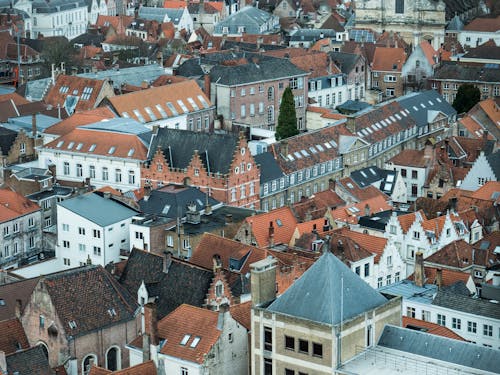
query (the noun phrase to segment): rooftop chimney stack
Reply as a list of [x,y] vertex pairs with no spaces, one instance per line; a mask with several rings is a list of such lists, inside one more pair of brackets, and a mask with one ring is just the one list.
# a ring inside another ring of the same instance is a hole
[[443,270],[440,268],[439,267],[436,271],[436,281],[435,281],[438,288],[441,289],[443,285]]
[[37,134],[37,122],[36,115],[34,112],[32,115],[32,134],[33,138],[36,138]]
[[415,256],[415,266],[414,277],[415,285],[421,287],[424,285],[425,273],[423,259],[423,253],[421,252],[417,252]]
[[323,230],[323,232],[326,232],[330,230],[330,227],[328,219],[324,219]]
[[163,273],[168,273],[170,267],[172,262],[172,253],[170,252],[165,251],[163,254]]
[[273,223],[274,222],[270,221],[269,228],[268,227],[269,233],[269,246],[271,249],[274,245],[274,228]]
[[275,299],[276,297],[276,266],[277,262],[275,258],[267,257],[250,265],[251,273],[251,292],[252,306],[257,306]]

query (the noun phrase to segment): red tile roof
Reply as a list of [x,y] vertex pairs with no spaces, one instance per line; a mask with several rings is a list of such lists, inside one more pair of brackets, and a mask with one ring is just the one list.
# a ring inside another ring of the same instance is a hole
[[265,248],[269,246],[269,228],[272,222],[274,230],[274,244],[288,244],[291,239],[297,223],[297,221],[293,213],[289,207],[284,207],[268,212],[248,217],[244,220],[252,226],[252,232],[258,247]]
[[29,300],[35,287],[38,282],[39,278],[33,278],[1,285],[0,286],[0,300],[4,301],[2,305],[0,305],[0,321],[12,319],[16,317],[16,308],[17,300],[21,300],[21,313]]
[[389,162],[400,166],[409,166],[414,167],[425,168],[429,163],[430,159],[426,158],[425,155],[424,150],[405,149],[395,156],[390,159]]
[[27,104],[30,103],[30,102],[20,95],[15,92],[12,93],[0,95],[0,102],[8,101],[12,101],[11,100],[17,105]]
[[100,367],[94,366],[90,369],[89,375],[106,375],[110,374],[119,375],[157,375],[157,368],[152,360],[130,367],[121,370],[113,371],[108,370]]
[[[149,122],[168,117],[174,117],[180,114],[195,112],[201,109],[212,107],[210,100],[205,94],[194,80],[188,80],[164,86],[154,87],[147,89],[109,98],[110,103],[121,116],[133,118],[138,121],[143,122]],[[187,113],[178,102],[180,99],[184,103]],[[154,118],[146,111],[147,106],[153,114]],[[171,102],[175,112],[166,104]],[[158,110],[157,105],[161,107],[164,114]],[[192,99],[196,105],[191,104],[188,99]],[[137,113],[141,115],[143,119],[140,119]]]
[[469,31],[492,32],[496,32],[500,31],[500,15],[495,18],[491,17],[478,17],[473,20],[468,24],[464,26],[464,30]]
[[26,349],[30,347],[26,334],[22,325],[20,321],[16,318],[8,320],[0,321],[0,351],[3,351],[7,355],[15,352],[21,349]]
[[405,316],[403,316],[402,319],[403,327],[407,328],[411,328],[413,329],[418,328],[423,330],[428,333],[444,337],[462,341],[467,341],[450,329],[440,325],[426,321],[421,320]]
[[40,210],[40,206],[30,200],[19,194],[9,189],[0,189],[0,223],[5,222],[24,215]]
[[[67,150],[67,147],[73,142],[74,147],[72,147],[71,152],[121,158],[133,160],[146,160],[148,148],[137,135],[129,134],[125,134],[105,132],[96,130],[77,128],[70,132],[43,146],[53,150]],[[79,151],[76,147],[79,143],[83,144]],[[114,151],[111,155],[109,152],[112,147],[116,147]],[[88,150],[94,144],[96,145],[93,151]],[[129,155],[130,150],[134,150],[133,154]],[[65,142],[59,147],[60,142]]]
[[[478,199],[487,200],[492,200],[498,202],[499,202],[500,196],[500,182],[496,181],[489,181],[486,183],[477,190],[471,194],[471,197]],[[494,194],[496,193],[498,194],[495,198]]]
[[[184,360],[200,364],[205,361],[205,357],[216,343],[221,334],[221,330],[217,329],[218,312],[183,304],[171,313],[158,322],[158,336],[162,339],[166,340],[164,345],[160,351],[163,354]],[[181,345],[181,341],[189,335],[185,345]],[[194,346],[193,342],[198,336],[199,342]]]
[[438,53],[435,51],[431,44],[427,41],[423,41],[419,44],[428,62],[431,66],[433,66],[437,64],[436,59],[438,57]]
[[297,218],[302,221],[306,220],[306,217],[310,216],[312,219],[323,218],[328,208],[336,208],[340,206],[345,205],[345,203],[338,195],[335,191],[329,189],[324,191],[316,193],[312,196],[294,204],[293,204],[292,208]]
[[248,301],[240,304],[230,306],[230,310],[231,316],[248,330],[251,331],[251,312],[252,302]]
[[[459,281],[460,281],[466,284],[471,276],[470,274],[465,272],[457,271],[446,269],[442,269],[442,286],[449,286],[454,284]],[[437,272],[438,268],[425,265],[425,272],[426,284],[437,284]],[[414,274],[411,274],[408,278],[408,280],[414,280]]]
[[361,187],[350,177],[346,177],[340,180],[336,183],[341,186],[344,190],[358,201],[366,200],[377,197],[381,197],[387,201],[391,198],[376,187],[372,185],[369,185],[365,187]]
[[406,54],[403,48],[398,48],[376,47],[374,57],[372,64],[372,71],[397,72],[401,72],[402,67],[406,60]]
[[86,111],[74,113],[69,117],[64,120],[57,123],[51,126],[44,130],[44,133],[59,135],[61,136],[66,134],[75,129],[76,127],[93,123],[98,122],[104,119],[116,118],[116,114],[107,107],[101,107]]
[[387,244],[387,240],[386,238],[374,236],[351,230],[345,227],[337,231],[342,235],[348,237],[358,244],[360,246],[366,249],[375,255],[374,263],[378,263],[383,252]]
[[420,220],[427,220],[427,219],[423,210],[420,210],[416,212],[413,212],[403,215],[398,216],[397,218],[403,231],[403,233],[407,233],[411,226],[417,218]]

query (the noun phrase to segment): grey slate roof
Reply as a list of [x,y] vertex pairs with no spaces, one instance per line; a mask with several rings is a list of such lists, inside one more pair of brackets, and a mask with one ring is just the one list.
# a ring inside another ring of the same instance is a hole
[[0,126],[0,155],[8,155],[9,152],[14,142],[17,137],[18,133],[15,131],[2,126]]
[[500,151],[496,151],[496,152],[486,156],[486,158],[496,177],[498,182],[500,179]]
[[459,16],[457,15],[455,15],[450,21],[446,27],[446,30],[449,31],[459,31],[463,30],[464,26],[464,25]]
[[151,64],[137,67],[123,68],[115,70],[114,69],[88,73],[79,74],[76,76],[87,78],[97,79],[101,80],[108,79],[112,82],[114,88],[119,88],[124,83],[136,86],[140,86],[143,81],[151,82],[161,76],[166,74],[165,70],[157,64]]
[[[261,34],[261,26],[268,22],[270,18],[277,18],[277,17],[265,11],[256,8],[252,6],[246,6],[239,10],[238,12],[234,13],[223,20],[214,25],[214,34],[222,34],[224,26],[228,28],[228,34],[233,34],[238,33],[238,26],[245,26],[245,32],[249,34]],[[279,23],[277,23],[276,31],[279,31]]]
[[260,183],[262,184],[282,177],[285,175],[279,166],[274,157],[272,153],[268,152],[264,152],[256,155],[254,157],[255,162],[260,166],[261,173],[260,178]]
[[[28,116],[21,116],[13,118],[9,118],[7,123],[4,123],[3,126],[12,130],[18,131],[22,128],[26,133],[31,134],[32,128],[32,116],[30,115]],[[42,131],[51,126],[61,121],[61,119],[53,117],[38,113],[36,116],[36,123],[38,131]]]
[[[334,325],[385,304],[388,300],[367,284],[341,261],[330,252],[326,252],[296,281],[280,296],[268,306],[267,310],[330,325]],[[341,311],[342,289],[343,282],[343,311]]]
[[472,82],[500,82],[500,67],[496,66],[479,66],[465,65],[454,62],[442,62],[440,66],[435,71],[433,79],[440,80],[448,80],[452,81],[456,80]]
[[290,32],[290,41],[293,42],[311,41],[315,41],[319,40],[323,38],[335,38],[337,31],[330,29],[297,29]]
[[211,81],[217,84],[229,86],[240,85],[248,83],[282,79],[286,78],[306,75],[308,73],[298,68],[287,59],[275,58],[270,59],[262,59],[256,63],[250,63],[233,66],[214,66],[210,72]]
[[463,312],[496,319],[500,319],[500,305],[482,299],[469,297],[462,294],[454,293],[444,290],[439,290],[432,303],[434,305],[443,307]]
[[418,126],[420,127],[428,124],[429,111],[439,111],[449,117],[457,114],[456,110],[435,90],[424,91],[415,93],[411,93],[400,98],[396,99],[402,107],[406,109],[410,112],[410,116],[414,118]]
[[137,212],[110,198],[106,198],[94,193],[89,193],[65,200],[57,204],[93,222],[102,227],[107,226],[137,215]]
[[[192,202],[196,204],[196,208],[199,212],[204,209],[206,201],[206,194],[202,192],[197,188],[180,186],[176,189],[172,189],[171,185],[151,191],[149,198],[147,200],[141,199],[138,203],[142,212],[146,214],[153,214],[165,216],[171,218],[181,218],[186,217],[187,205]],[[211,197],[207,198],[212,207],[221,203]]]
[[45,199],[52,197],[65,198],[69,197],[73,192],[73,189],[69,187],[57,186],[53,186],[51,189],[47,190],[40,191],[26,196],[26,198],[36,202]]
[[164,128],[160,128],[157,135],[153,139],[149,152],[150,156],[160,147],[170,167],[175,168],[186,168],[189,164],[194,154],[197,149],[204,166],[212,173],[220,173],[225,174],[229,172],[234,153],[239,140],[237,134],[224,134],[193,132],[189,131]]
[[29,375],[27,374],[47,375],[51,375],[55,373],[51,368],[41,345],[38,345],[27,349],[15,352],[6,356],[6,361],[8,372],[8,374]]
[[44,78],[27,82],[25,88],[23,97],[24,96],[29,100],[34,101],[38,101],[42,100],[48,91],[51,85],[52,81],[50,77],[48,78]]
[[390,170],[382,169],[375,166],[371,166],[358,170],[352,172],[350,176],[359,186],[363,188],[373,184],[381,180],[380,184],[376,185],[379,189],[385,193],[390,195],[394,190],[397,172]]
[[360,57],[359,55],[351,53],[337,52],[330,52],[329,55],[335,63],[344,74],[349,74],[352,70]]
[[162,22],[164,21],[165,17],[168,13],[166,8],[160,8],[152,7],[140,6],[138,14],[138,18],[148,20],[153,20],[161,23]]
[[43,0],[35,0],[32,4],[33,9],[33,13],[55,13],[67,10],[75,9],[81,7],[86,7],[85,0],[51,0],[50,2]]
[[471,368],[498,373],[500,366],[499,351],[494,349],[481,346],[463,341],[456,340],[411,329],[403,328],[390,325],[386,325],[378,341],[379,346],[423,356]]

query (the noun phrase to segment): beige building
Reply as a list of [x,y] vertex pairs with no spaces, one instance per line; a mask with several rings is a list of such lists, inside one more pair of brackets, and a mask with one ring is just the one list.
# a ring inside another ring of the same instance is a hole
[[437,51],[444,41],[444,29],[446,24],[445,15],[445,2],[442,0],[420,0],[416,1],[402,0],[367,0],[356,2],[356,27],[368,28],[380,33],[386,30],[390,30],[401,35],[407,43],[413,43],[415,46],[423,40],[430,42]]
[[293,374],[330,374],[342,363],[355,356],[356,352],[375,344],[386,324],[401,325],[401,302],[400,298],[389,300],[368,285],[330,252],[325,252],[294,284],[281,295],[275,298],[276,259],[267,258],[252,265],[251,285],[253,306],[251,320],[252,342],[252,375]]

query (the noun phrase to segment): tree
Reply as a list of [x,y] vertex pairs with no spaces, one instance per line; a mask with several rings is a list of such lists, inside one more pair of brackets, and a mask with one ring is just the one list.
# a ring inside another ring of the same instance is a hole
[[452,104],[455,109],[458,113],[463,113],[467,112],[479,102],[481,94],[479,89],[475,86],[471,84],[464,84],[459,87],[455,99]]
[[287,87],[283,93],[276,131],[276,139],[278,140],[287,138],[298,134],[296,112],[295,108],[294,97],[290,87]]
[[56,67],[54,68],[59,68],[61,63],[64,62],[68,72],[73,62],[75,50],[68,40],[64,37],[49,37],[44,40],[42,53],[44,74],[46,76],[50,76],[52,63]]

